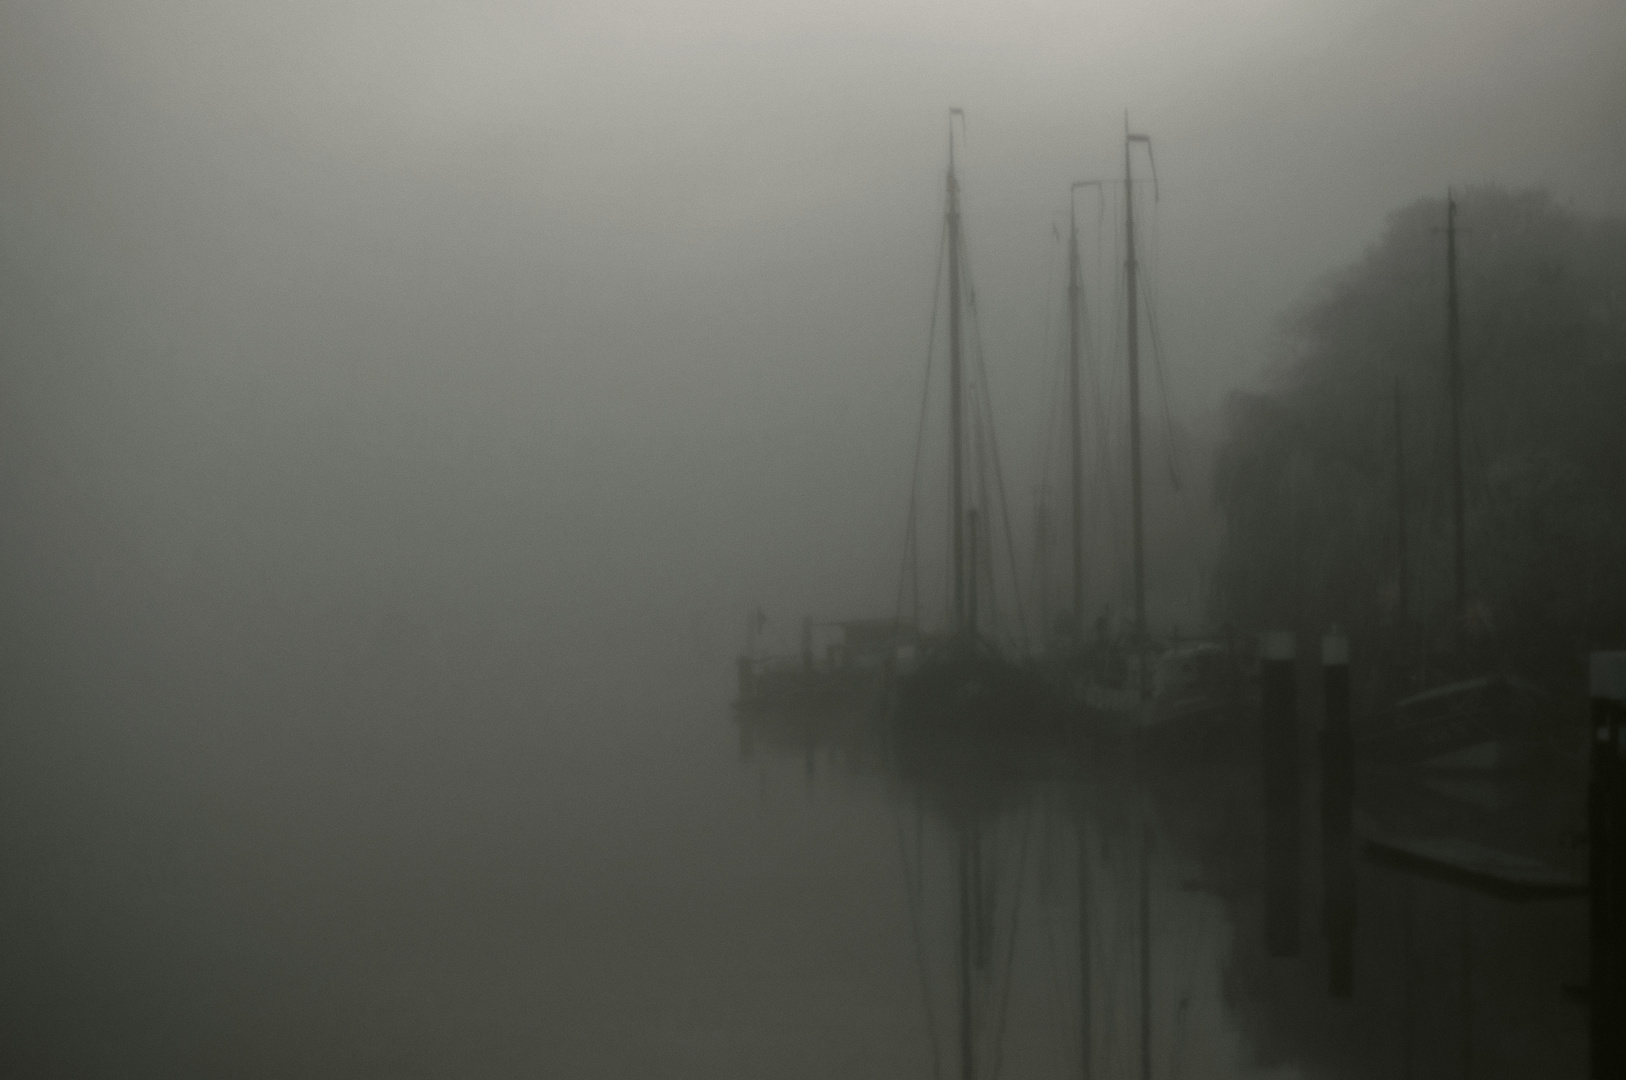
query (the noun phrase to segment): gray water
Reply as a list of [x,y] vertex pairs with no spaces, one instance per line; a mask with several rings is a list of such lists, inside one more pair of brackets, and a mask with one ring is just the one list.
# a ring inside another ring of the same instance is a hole
[[[816,761],[758,746],[745,759],[727,703],[726,669],[649,662],[616,681],[597,668],[551,686],[524,676],[529,657],[500,654],[490,610],[478,619],[396,632],[394,651],[370,662],[330,651],[327,635],[282,643],[274,664],[205,640],[152,640],[124,667],[86,639],[83,668],[13,669],[5,774],[4,1043],[11,1076],[421,1076],[925,1077],[933,1075],[927,997],[949,1069],[954,986],[952,874],[946,828],[885,778],[824,750]],[[997,825],[1007,886],[1024,881],[1001,1052],[1006,1076],[1074,1076],[1077,1003],[1073,843],[1069,820],[1030,807]],[[1158,1076],[1246,1076],[1245,1053],[1225,1017],[1218,980],[1230,933],[1214,902],[1181,887],[1182,866],[1171,853],[1154,869]],[[1097,1064],[1105,1076],[1134,1075],[1138,1018],[1134,842],[1093,824]],[[912,917],[905,868],[923,857],[923,897]],[[435,659],[460,630],[481,646]]]

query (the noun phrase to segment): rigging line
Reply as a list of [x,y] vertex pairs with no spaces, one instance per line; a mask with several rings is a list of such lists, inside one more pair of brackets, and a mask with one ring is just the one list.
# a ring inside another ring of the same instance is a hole
[[[1093,400],[1099,428],[1100,408],[1096,351],[1093,328],[1089,316],[1088,294],[1084,288],[1082,270],[1080,270],[1078,297],[1079,336],[1083,345],[1083,362],[1087,389]],[[1081,582],[1079,588],[1082,609],[1087,602],[1081,599],[1095,590],[1090,587],[1100,578],[1100,568],[1096,565],[1095,552],[1091,551],[1081,567]],[[1087,536],[1090,527],[1094,527],[1101,516],[1099,501],[1090,509],[1088,527],[1079,521],[1079,531]],[[1084,610],[1074,612],[1075,630],[1081,632],[1085,618]],[[1084,439],[1081,432],[1079,442],[1081,465]],[[1104,214],[1105,196],[1102,192],[1099,212]],[[1085,543],[1082,536],[1077,541],[1082,551]]]
[[[970,460],[973,471],[972,492],[969,509],[980,514],[975,546],[968,549],[968,578],[978,597],[979,623],[992,627],[998,626],[997,601],[990,590],[983,591],[984,577],[982,571],[989,545],[987,533],[986,508],[988,504],[986,476],[986,456],[984,452],[983,414],[979,407],[979,381],[975,363],[970,363],[965,386],[966,409],[970,426]],[[986,605],[987,619],[981,618]]]
[[990,414],[989,444],[992,455],[1008,564],[1013,593],[1013,605],[1017,620],[1018,640],[1024,651],[1030,643],[1025,614],[1021,600],[1021,579],[1015,559],[1015,551],[1007,490],[1005,486],[997,439],[991,425],[992,405],[985,388],[984,403]]
[[988,438],[1000,503],[1001,516],[1013,592],[1013,606],[1015,610],[1020,643],[1025,650],[1028,645],[1029,638],[1022,600],[1021,584],[1015,559],[1007,493],[1005,488],[996,435],[993,429],[993,413],[986,372],[985,355],[981,333],[980,317],[976,303],[976,290],[971,281],[969,259],[967,257],[965,267],[972,327],[975,359],[982,387],[982,402],[988,416]]
[[988,446],[992,436],[992,414],[988,407],[986,367],[982,355],[980,331],[980,317],[975,304],[975,287],[971,279],[968,253],[961,249],[967,256],[962,263],[968,294],[967,308],[973,334],[971,402],[979,508],[983,515],[983,534],[986,538],[979,549],[977,564],[972,569],[979,572],[986,558],[988,569],[988,607],[990,618],[989,625],[997,631],[1000,625],[997,591],[994,587],[998,563],[992,554],[993,532],[989,514],[992,503],[987,482]]
[[1149,273],[1147,281],[1147,312],[1154,364],[1164,415],[1166,450],[1172,485],[1176,491],[1182,490],[1179,463],[1179,450],[1165,371],[1157,314],[1155,275]]
[[911,596],[911,610],[912,620],[918,627],[919,615],[918,559],[915,515],[911,513],[905,529],[903,557],[901,561],[894,615],[894,621],[901,621],[903,613],[905,588],[907,582]]
[[[1123,418],[1128,406],[1123,400],[1124,364],[1114,362],[1109,365],[1103,400],[1110,397],[1114,406],[1125,405],[1123,409],[1115,408],[1111,417],[1100,427],[1106,490],[1114,505],[1113,525],[1106,538],[1112,554],[1119,595],[1114,599],[1122,602],[1125,583],[1128,579],[1129,541],[1123,524],[1128,515],[1125,469],[1120,453]],[[1125,355],[1125,337],[1127,321],[1126,243],[1120,208],[1115,205],[1112,230],[1114,275],[1112,329],[1110,356],[1119,359]]]
[[[1107,386],[1103,385],[1101,355],[1092,325],[1091,334],[1087,336],[1086,369],[1094,423],[1095,445],[1093,451],[1095,459],[1091,477],[1092,494],[1098,511],[1092,516],[1093,553],[1100,563],[1110,556],[1116,564],[1116,555],[1112,542],[1113,524],[1120,516],[1111,502],[1112,492],[1109,482],[1112,464],[1111,444],[1106,409]],[[1096,233],[1096,279],[1098,284],[1102,276],[1101,260],[1107,247],[1107,234],[1099,221]],[[1108,323],[1109,328],[1118,326],[1117,312],[1122,306],[1115,289],[1112,315]],[[1107,576],[1098,571],[1093,577],[1104,585]],[[1098,587],[1098,599],[1108,591]],[[1114,564],[1113,579],[1120,576]],[[1106,549],[1105,558],[1102,551],[1103,545]]]
[[1050,372],[1046,390],[1048,410],[1041,440],[1043,454],[1038,486],[1042,497],[1048,504],[1055,493],[1056,463],[1062,452],[1065,427],[1063,406],[1066,399],[1067,377],[1065,340],[1058,340],[1050,351]]
[[1013,891],[1011,917],[1005,962],[1005,974],[997,1014],[998,1018],[992,1042],[992,1060],[989,1074],[990,1080],[998,1080],[1002,1064],[1003,1042],[1007,1022],[1011,988],[1014,981],[1014,961],[1022,900],[1026,875],[1025,870],[1028,844],[1032,829],[1032,809],[1030,805],[1024,813],[1018,853],[1015,884]]
[[[1041,440],[1042,455],[1038,486],[1040,500],[1048,506],[1054,493],[1052,480],[1054,463],[1061,449],[1063,428],[1062,419],[1067,383],[1065,341],[1057,341],[1051,363],[1050,380],[1047,389],[1047,417]],[[1043,618],[1041,613],[1036,616],[1042,633]]]
[[[1056,250],[1059,245],[1060,237],[1058,226],[1053,221],[1052,228],[1053,241],[1051,249],[1047,254],[1047,275],[1044,289],[1043,318],[1044,337],[1040,356],[1049,357],[1054,339],[1053,302],[1052,291],[1054,287],[1056,263]],[[1047,391],[1040,391],[1047,395],[1041,406],[1051,403]],[[1042,456],[1046,454],[1046,448],[1041,445],[1039,449]]]
[[[940,289],[934,283],[932,313],[929,324],[925,377],[923,381],[921,410],[917,422],[916,448],[912,465],[908,517],[905,539],[904,564],[901,568],[894,617],[901,620],[906,574],[911,594],[912,620],[917,627],[920,623],[919,557],[918,532],[918,482],[927,408],[929,397],[935,340],[935,327]],[[941,283],[944,239],[940,232],[940,240],[936,281]]]
[[1045,397],[1042,405],[1046,410],[1046,421],[1039,447],[1040,456],[1039,483],[1041,491],[1048,493],[1051,464],[1058,440],[1061,410],[1061,385],[1064,373],[1063,356],[1064,337],[1054,337],[1052,333],[1054,324],[1051,307],[1055,282],[1056,252],[1059,248],[1059,233],[1053,224],[1053,242],[1045,290],[1045,332],[1043,356],[1050,357],[1051,368],[1049,382],[1043,391]]
[[907,848],[901,816],[895,801],[891,806],[905,886],[917,972],[920,983],[932,1060],[932,1074],[935,1080],[942,1080],[941,1052],[928,970],[926,964],[924,940],[921,930],[921,904],[923,893],[923,884],[917,868],[917,875],[912,878],[907,857]]
[[983,567],[988,566],[986,595],[988,612],[988,624],[992,630],[993,636],[997,636],[1001,625],[993,571],[998,563],[991,557],[992,539],[988,524],[988,508],[990,504],[987,480],[987,466],[985,409],[976,407],[986,399],[977,390],[986,390],[979,378],[972,385],[972,417],[974,456],[977,474],[978,508],[982,513],[982,526],[971,572],[980,584],[983,580]]
[[[948,226],[946,219],[940,229],[940,238],[928,336],[928,343],[920,409],[917,421],[917,435],[911,477],[904,554],[905,564],[914,581],[913,597],[917,627],[919,600],[917,527],[919,478],[935,346],[935,328],[939,307]],[[900,567],[897,602],[895,608],[895,618],[901,618],[905,580],[905,567]]]
[[1112,297],[1111,317],[1107,323],[1104,355],[1104,384],[1102,388],[1102,403],[1111,403],[1114,410],[1101,425],[1102,446],[1111,455],[1117,445],[1115,441],[1122,416],[1117,408],[1120,384],[1124,378],[1124,365],[1118,362],[1124,355],[1124,309],[1125,305],[1124,254],[1124,238],[1117,208],[1113,208],[1111,235]]
[[1066,352],[1066,341],[1058,341],[1051,352],[1049,381],[1046,392],[1048,408],[1047,419],[1042,442],[1043,455],[1041,475],[1041,483],[1048,491],[1052,474],[1053,464],[1061,447],[1063,430],[1063,410],[1062,405],[1065,400],[1067,383]]

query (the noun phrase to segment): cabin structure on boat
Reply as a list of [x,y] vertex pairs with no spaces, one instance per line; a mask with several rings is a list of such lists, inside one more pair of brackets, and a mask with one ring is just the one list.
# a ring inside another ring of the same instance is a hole
[[789,655],[743,655],[737,660],[738,692],[735,708],[744,711],[784,708],[832,708],[878,701],[894,671],[911,664],[920,638],[916,628],[908,621],[892,618],[869,618],[834,621],[803,620],[799,652]]

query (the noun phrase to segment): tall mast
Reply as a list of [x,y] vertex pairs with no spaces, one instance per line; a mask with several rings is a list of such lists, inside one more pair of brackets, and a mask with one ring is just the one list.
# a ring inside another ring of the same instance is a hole
[[1465,550],[1464,493],[1461,429],[1462,392],[1459,347],[1455,205],[1454,194],[1448,188],[1446,237],[1447,249],[1447,297],[1446,345],[1450,404],[1453,531],[1455,627],[1459,640],[1466,627],[1467,601]]
[[1134,233],[1133,194],[1130,149],[1134,142],[1150,142],[1149,136],[1129,133],[1126,115],[1125,128],[1124,178],[1126,221],[1126,273],[1128,382],[1129,388],[1134,590],[1135,614],[1134,632],[1137,647],[1145,645],[1147,634],[1145,592],[1144,540],[1138,324],[1139,320],[1136,248]]
[[[1069,226],[1069,281],[1068,288],[1069,310],[1069,414],[1070,418],[1072,615],[1076,629],[1082,630],[1084,605],[1082,439],[1080,409],[1080,335],[1082,282],[1075,205],[1070,191]],[[1073,184],[1073,192],[1080,185]]]
[[957,635],[966,630],[966,573],[964,539],[962,416],[962,361],[960,291],[960,223],[959,194],[954,162],[953,116],[961,111],[955,108],[951,113],[947,182],[948,284],[949,316],[950,389],[951,522],[953,577],[953,629]]

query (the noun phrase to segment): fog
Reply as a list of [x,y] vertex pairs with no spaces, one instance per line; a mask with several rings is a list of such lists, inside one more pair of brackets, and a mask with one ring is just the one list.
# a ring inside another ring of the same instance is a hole
[[[1229,394],[1266,387],[1284,360],[1283,313],[1379,242],[1392,212],[1457,184],[1542,190],[1587,221],[1626,215],[1626,13],[1609,0],[926,4],[200,3],[10,0],[0,7],[0,780],[2,1070],[13,1076],[929,1076],[886,799],[873,783],[785,762],[740,764],[727,712],[750,612],[791,652],[801,619],[893,614],[937,262],[951,106],[965,110],[956,151],[989,380],[1014,492],[1032,488],[1057,356],[1069,183],[1122,176],[1125,121],[1154,138],[1158,193],[1143,208],[1171,422],[1195,433],[1185,466],[1201,499]],[[1262,1076],[1243,1029],[1225,1017],[1219,960],[1194,961],[1192,1075]],[[1099,324],[1111,322],[1114,226],[1078,199]],[[1012,1050],[1010,1075],[1071,1075],[1035,1051]],[[1192,898],[1192,925],[1221,917]]]

